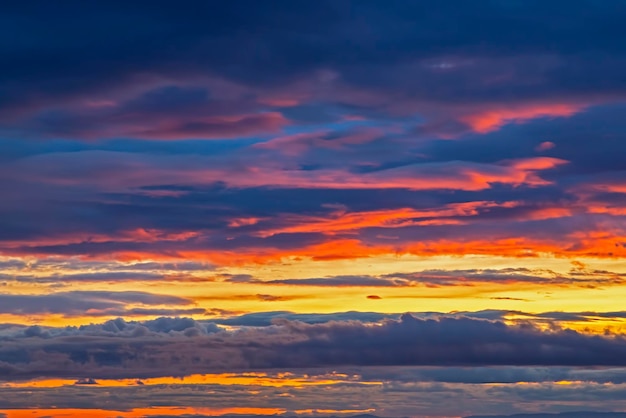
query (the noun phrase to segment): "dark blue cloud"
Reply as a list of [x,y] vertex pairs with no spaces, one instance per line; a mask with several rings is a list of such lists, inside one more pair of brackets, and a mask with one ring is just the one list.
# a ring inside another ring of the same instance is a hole
[[[298,83],[313,85],[335,84],[317,100],[304,102],[300,115],[319,105],[318,115],[328,115],[332,107],[367,112],[398,113],[391,102],[399,103],[404,113],[439,113],[450,106],[542,101],[585,102],[623,98],[626,86],[621,75],[625,67],[622,20],[626,10],[619,2],[595,2],[584,0],[548,6],[539,2],[486,2],[475,4],[452,0],[428,6],[409,4],[400,1],[359,3],[324,1],[299,5],[279,0],[270,9],[253,1],[241,0],[215,6],[193,1],[178,10],[165,3],[153,3],[148,7],[110,4],[93,6],[73,1],[51,9],[46,3],[37,8],[12,7],[3,14],[4,42],[0,49],[7,62],[0,73],[2,124],[7,135],[73,137],[81,133],[91,138],[155,136],[153,129],[105,131],[122,117],[154,128],[159,113],[217,115],[228,113],[228,107],[256,112],[274,109],[273,101],[262,100],[268,91],[297,89]],[[180,135],[232,136],[212,124],[197,126],[200,121],[188,120],[175,128]],[[206,77],[239,84],[249,90],[224,93],[203,83]],[[87,101],[102,105],[111,100],[123,103],[112,112],[105,108],[86,114],[76,106]],[[354,90],[368,90],[368,100],[355,99]],[[137,120],[137,112],[146,114]]]
[[381,322],[383,319],[398,318],[400,314],[387,314],[372,312],[342,312],[327,314],[313,313],[309,314],[297,313],[286,311],[272,311],[270,312],[258,312],[252,313],[220,319],[215,319],[211,321],[219,325],[263,327],[272,325],[276,319],[284,319],[292,321],[299,321],[310,324],[325,323],[331,321],[359,321],[365,323]]
[[[502,322],[459,316],[442,315],[429,318],[420,318],[405,313],[398,320],[385,319],[376,326],[356,320],[338,320],[309,324],[275,316],[273,325],[228,331],[221,330],[213,323],[206,324],[189,319],[163,318],[145,322],[127,322],[121,319],[77,328],[32,328],[5,332],[4,342],[0,350],[0,363],[4,378],[9,380],[30,378],[36,376],[80,378],[134,378],[241,370],[360,366],[617,366],[624,366],[623,350],[626,343],[622,336],[592,336],[565,329],[541,330],[527,324],[506,325]],[[367,318],[367,316],[347,313],[347,318]],[[160,359],[158,368],[153,367],[155,358]]]

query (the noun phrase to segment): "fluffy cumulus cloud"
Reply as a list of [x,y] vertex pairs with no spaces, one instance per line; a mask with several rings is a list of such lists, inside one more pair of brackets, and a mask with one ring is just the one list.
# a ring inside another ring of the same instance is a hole
[[127,322],[121,319],[109,321],[101,324],[66,328],[19,327],[4,330],[0,358],[4,378],[10,380],[61,375],[70,378],[137,378],[161,376],[182,376],[191,374],[237,370],[279,369],[352,366],[443,365],[474,366],[498,365],[593,366],[624,366],[623,352],[626,342],[621,336],[591,336],[564,329],[545,331],[527,324],[506,325],[502,322],[462,316],[439,316],[422,319],[405,313],[400,319],[388,319],[371,324],[353,320],[335,321],[313,324],[275,317],[272,325],[226,331],[212,323],[204,323],[188,319],[164,317],[146,322]]

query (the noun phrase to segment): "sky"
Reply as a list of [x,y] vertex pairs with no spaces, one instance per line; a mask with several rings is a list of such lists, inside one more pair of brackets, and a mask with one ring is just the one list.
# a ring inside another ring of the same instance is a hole
[[91,417],[197,418],[210,416],[351,417],[355,415],[432,418],[532,414],[537,417],[625,417],[626,411],[626,68],[626,2],[618,0],[437,0],[292,0],[47,2],[37,1],[2,4],[0,16],[0,418]]

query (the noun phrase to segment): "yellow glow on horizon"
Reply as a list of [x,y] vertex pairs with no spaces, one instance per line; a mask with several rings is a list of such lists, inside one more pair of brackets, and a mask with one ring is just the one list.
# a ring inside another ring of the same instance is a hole
[[286,413],[286,410],[281,408],[265,408],[243,407],[219,408],[197,407],[151,407],[149,408],[136,408],[129,411],[119,410],[87,409],[72,409],[68,408],[48,409],[14,409],[0,410],[8,418],[32,418],[42,416],[46,416],[54,418],[83,418],[87,416],[91,418],[137,418],[144,417],[148,414],[188,415],[192,414],[218,416],[230,414],[273,415]]
[[[94,273],[89,269],[77,269],[69,270],[46,265],[40,270],[33,269],[29,274],[42,277],[53,273],[59,277],[54,289],[45,284],[7,281],[8,285],[4,287],[5,294],[24,295],[41,295],[60,292],[93,291],[123,292],[131,288],[135,291],[176,296],[189,299],[190,303],[178,306],[127,304],[126,308],[163,309],[166,316],[186,316],[198,319],[209,319],[226,315],[281,310],[299,313],[330,313],[350,310],[389,313],[432,311],[446,313],[458,311],[461,306],[464,311],[495,309],[536,313],[552,311],[580,311],[583,305],[585,311],[605,312],[623,310],[622,301],[626,296],[626,286],[610,282],[593,288],[573,285],[518,282],[508,283],[468,282],[437,286],[417,285],[409,287],[355,287],[283,285],[255,282],[229,282],[224,280],[227,275],[248,274],[262,281],[289,279],[318,278],[346,275],[380,275],[392,273],[409,273],[430,270],[472,270],[525,268],[550,273],[566,274],[580,264],[590,271],[605,270],[626,275],[626,259],[572,258],[548,256],[524,258],[474,255],[456,256],[425,256],[382,254],[364,258],[313,261],[308,257],[284,259],[280,262],[224,267],[213,270],[194,272],[195,278],[187,281],[165,280],[147,280],[82,282],[78,281],[63,283],[63,274]],[[0,322],[26,325],[37,324],[49,326],[76,326],[91,323],[100,323],[118,316],[104,311],[99,313],[94,311],[64,315],[60,313],[24,314],[0,314]],[[621,325],[620,321],[597,318],[591,328]],[[135,314],[122,316],[129,320],[148,320],[160,315]],[[185,313],[185,309],[206,309],[206,314]],[[134,263],[127,263],[131,270]]]
[[[321,376],[298,375],[290,372],[277,373],[273,375],[259,372],[241,373],[197,374],[180,377],[160,377],[140,379],[98,379],[95,384],[79,385],[83,387],[101,388],[114,387],[162,385],[195,385],[199,384],[212,385],[236,385],[278,387],[292,387],[323,386],[344,383],[357,383],[361,385],[382,385],[382,382],[363,382],[356,380],[359,376],[350,376],[343,374],[332,374]],[[33,381],[0,383],[0,387],[21,388],[50,388],[76,385],[76,379],[38,379]]]

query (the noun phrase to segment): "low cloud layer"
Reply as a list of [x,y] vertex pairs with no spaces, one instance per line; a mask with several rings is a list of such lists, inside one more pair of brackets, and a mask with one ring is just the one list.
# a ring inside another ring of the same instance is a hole
[[163,318],[142,323],[119,320],[77,328],[45,329],[38,327],[5,329],[0,353],[0,362],[4,378],[9,380],[39,377],[99,378],[137,378],[153,376],[181,376],[186,374],[257,369],[356,366],[434,365],[481,366],[491,365],[564,366],[626,366],[623,352],[626,348],[626,340],[620,336],[585,335],[571,330],[542,331],[530,325],[508,326],[501,322],[458,316],[442,316],[431,319],[420,319],[406,313],[398,320],[386,319],[376,325],[370,325],[357,321],[336,321],[314,324],[275,318],[274,325],[225,331],[213,324],[205,324],[189,319]]

